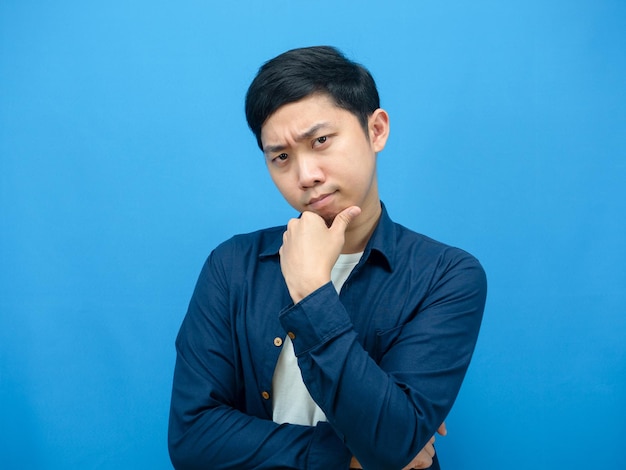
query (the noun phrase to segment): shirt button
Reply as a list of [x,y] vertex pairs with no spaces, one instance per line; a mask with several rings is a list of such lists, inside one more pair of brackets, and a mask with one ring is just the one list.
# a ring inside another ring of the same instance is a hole
[[279,347],[281,346],[283,342],[282,338],[278,337],[274,338],[274,342],[273,340],[275,346]]
[[290,339],[293,340],[295,339],[295,334],[292,332],[288,332],[287,334]]
[[270,394],[266,391],[263,391],[262,394],[261,394],[264,399],[267,400],[270,398]]

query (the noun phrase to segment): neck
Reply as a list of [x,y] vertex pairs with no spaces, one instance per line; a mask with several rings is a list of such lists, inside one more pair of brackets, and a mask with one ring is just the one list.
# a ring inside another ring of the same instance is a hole
[[342,254],[346,254],[362,252],[370,239],[379,220],[382,212],[380,202],[376,205],[376,209],[368,213],[361,213],[349,226],[345,234],[345,242],[342,250]]

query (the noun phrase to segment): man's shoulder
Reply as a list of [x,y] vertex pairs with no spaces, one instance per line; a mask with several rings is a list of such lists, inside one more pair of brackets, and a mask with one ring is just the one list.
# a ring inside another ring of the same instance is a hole
[[456,260],[479,264],[475,257],[466,251],[451,244],[445,243],[435,238],[426,235],[408,227],[391,218],[383,203],[383,214],[379,225],[374,234],[372,242],[372,248],[382,252],[389,260],[392,265],[409,266],[418,264],[422,269],[427,265],[445,263]]
[[246,233],[237,234],[219,244],[213,252],[222,255],[229,253],[242,255],[255,253],[259,255],[267,254],[265,255],[277,254],[282,242],[282,235],[287,227],[283,226],[274,226]]
[[396,255],[402,257],[407,257],[416,258],[424,262],[430,261],[437,264],[460,263],[480,266],[480,263],[475,256],[463,249],[415,231],[401,224],[393,222],[396,228],[397,251]]
[[223,243],[241,243],[245,244],[256,243],[261,243],[275,240],[276,237],[283,234],[286,229],[285,225],[277,226],[264,228],[250,232],[236,234]]

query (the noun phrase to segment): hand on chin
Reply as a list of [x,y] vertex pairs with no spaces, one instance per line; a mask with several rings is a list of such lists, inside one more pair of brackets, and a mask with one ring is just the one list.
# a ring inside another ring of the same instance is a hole
[[326,225],[330,228],[332,225],[334,221],[336,216],[343,210],[341,208],[340,210],[336,210],[330,211],[332,210],[316,211],[309,211],[314,213],[320,217],[324,220]]

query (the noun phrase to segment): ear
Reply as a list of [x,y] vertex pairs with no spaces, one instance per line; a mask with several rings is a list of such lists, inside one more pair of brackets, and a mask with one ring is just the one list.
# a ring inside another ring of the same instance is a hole
[[383,150],[386,144],[387,139],[389,135],[389,117],[386,111],[378,107],[368,118],[368,126],[370,143],[375,152],[379,152]]

